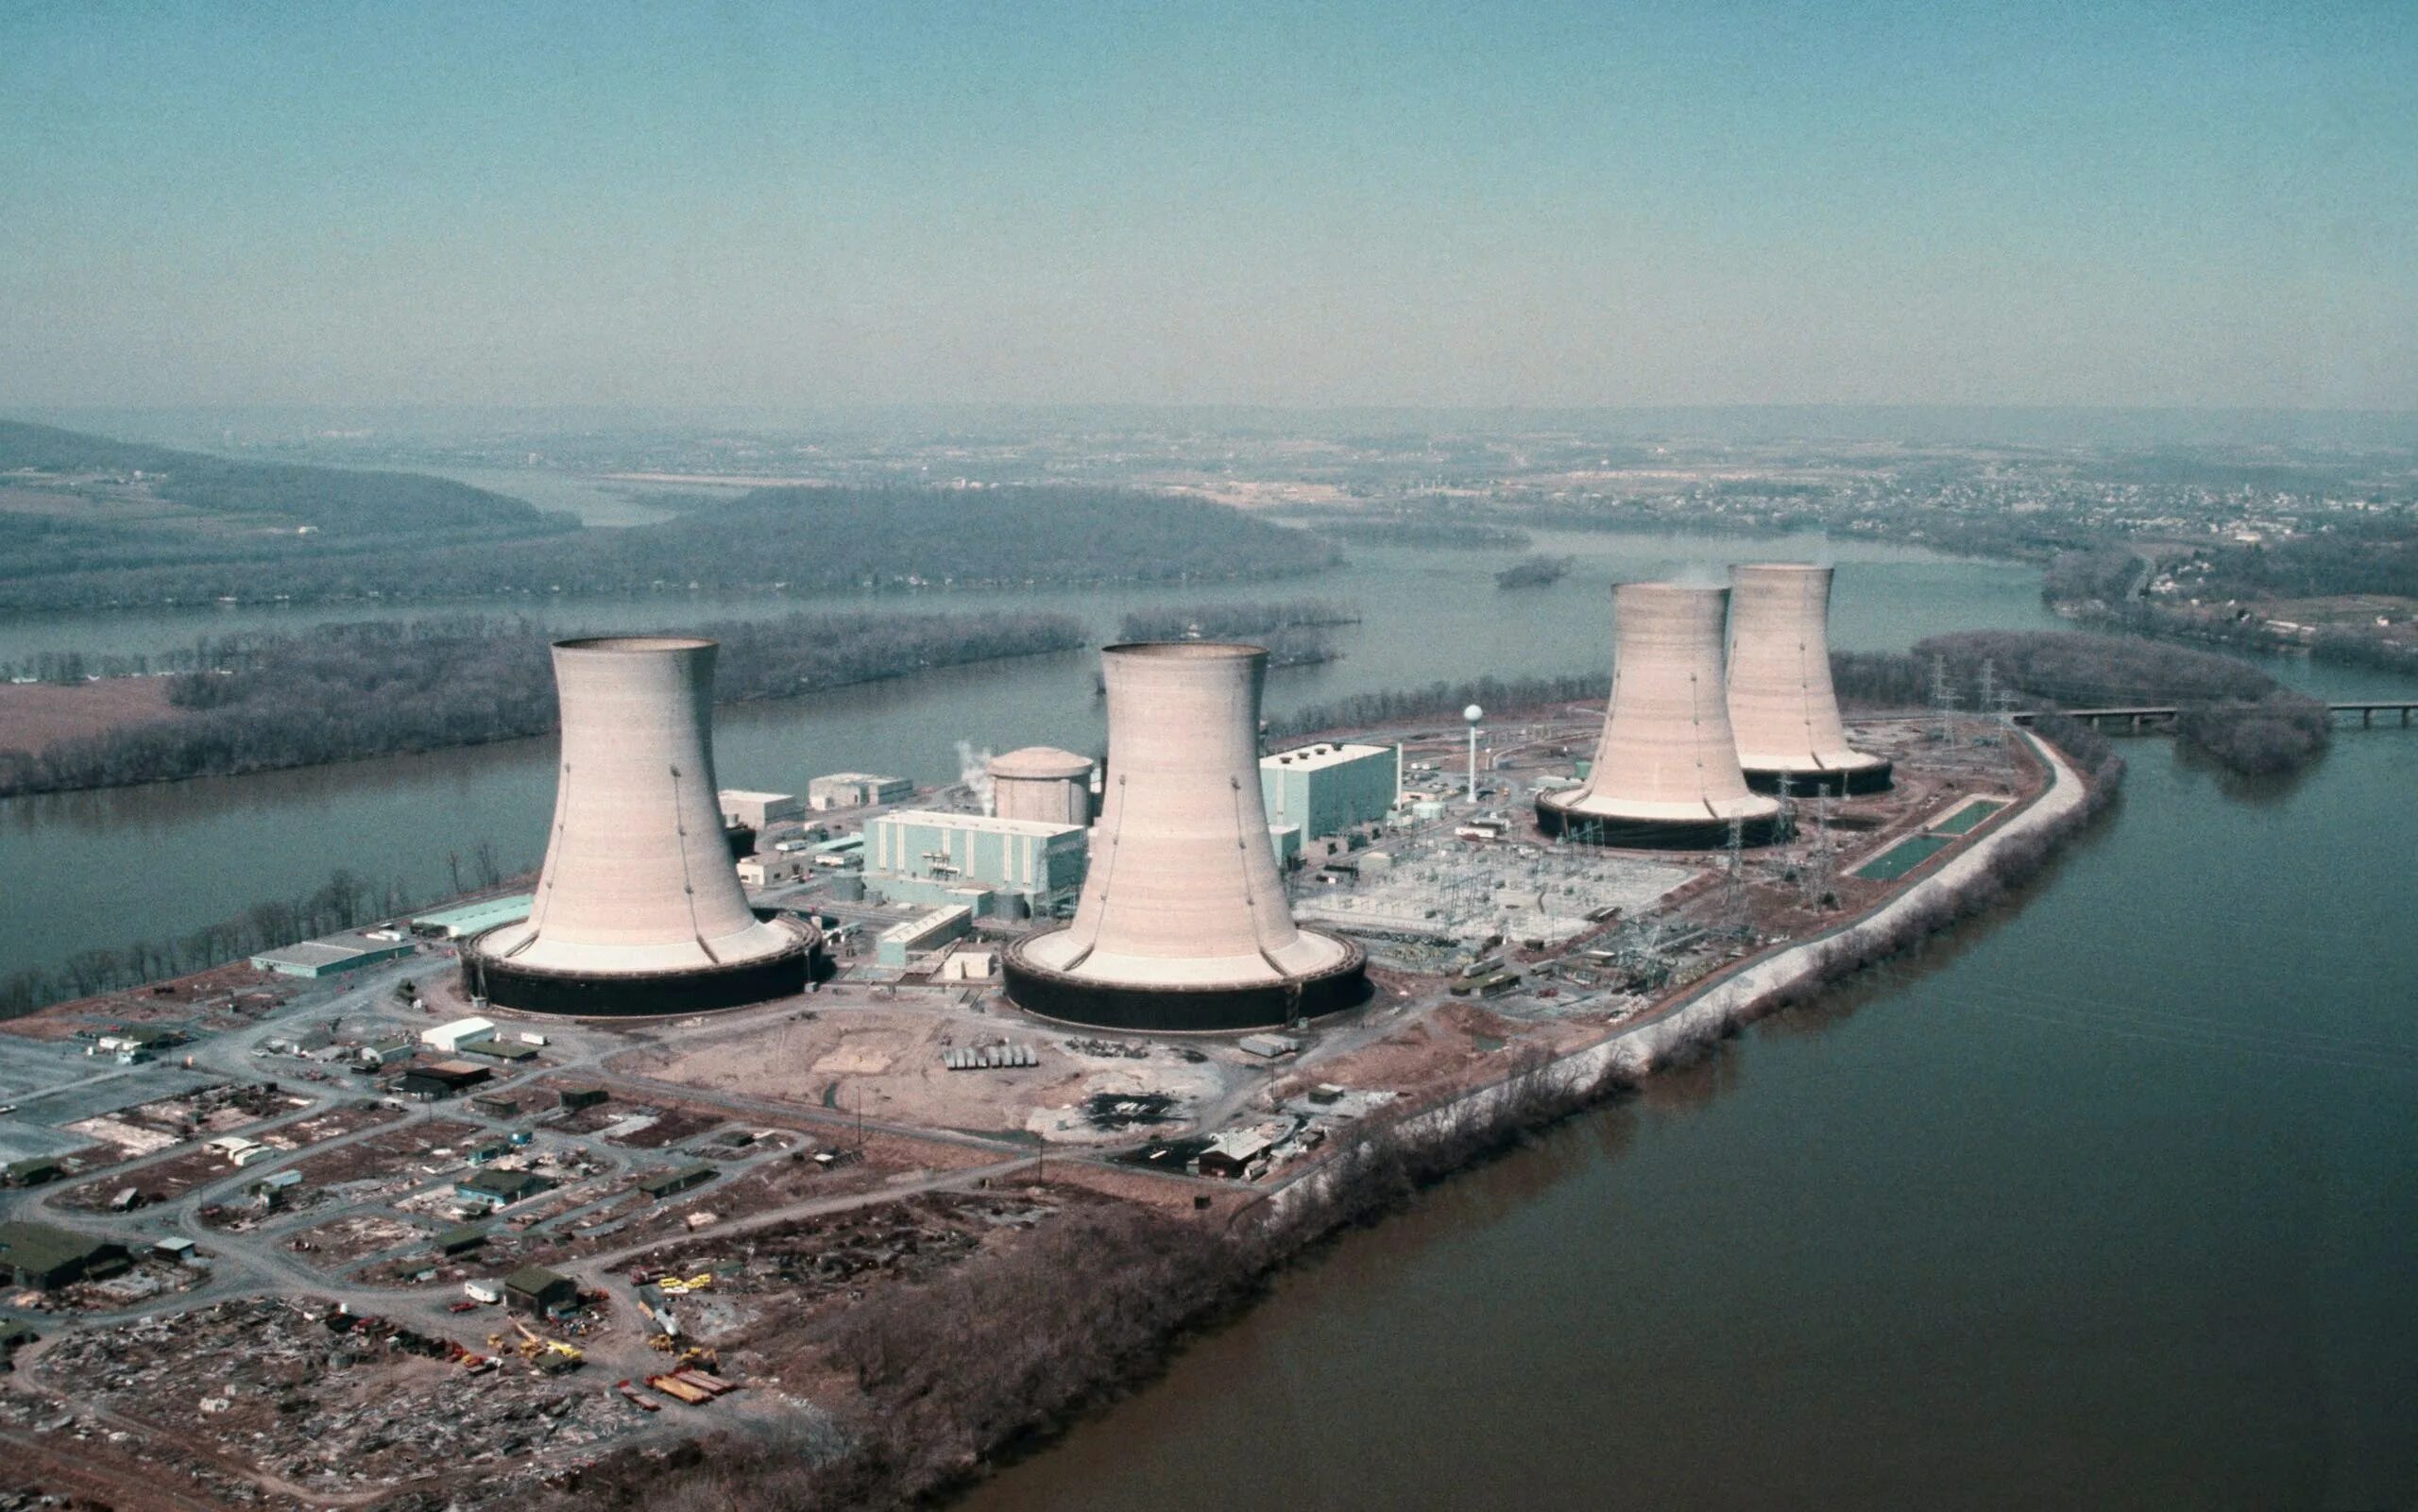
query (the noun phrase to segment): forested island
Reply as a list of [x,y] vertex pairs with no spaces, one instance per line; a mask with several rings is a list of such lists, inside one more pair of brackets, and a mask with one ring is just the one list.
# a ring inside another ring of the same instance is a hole
[[1118,638],[1125,642],[1186,639],[1252,641],[1266,648],[1271,669],[1319,665],[1341,658],[1331,633],[1335,627],[1360,622],[1359,607],[1341,601],[1303,599],[1290,601],[1206,603],[1130,613],[1119,621]]
[[660,524],[594,529],[506,497],[435,478],[244,463],[0,421],[0,611],[217,603],[414,602],[687,590],[836,590],[1123,582],[1230,581],[1315,573],[1340,560],[1334,544],[1218,503],[1115,488],[1039,484],[1007,487],[770,487],[695,506]]
[[1508,589],[1552,586],[1568,574],[1575,565],[1575,557],[1568,555],[1533,554],[1494,574],[1498,588]]
[[[58,742],[34,752],[0,751],[0,796],[242,773],[433,750],[539,735],[553,728],[559,717],[548,647],[560,633],[528,620],[458,617],[404,622],[372,621],[323,626],[302,634],[264,633],[213,637],[196,648],[202,668],[170,679],[169,717]],[[863,613],[800,613],[777,619],[708,623],[694,629],[722,642],[715,685],[718,703],[756,702],[973,662],[1072,649],[1089,640],[1082,621],[1058,614],[902,615]]]

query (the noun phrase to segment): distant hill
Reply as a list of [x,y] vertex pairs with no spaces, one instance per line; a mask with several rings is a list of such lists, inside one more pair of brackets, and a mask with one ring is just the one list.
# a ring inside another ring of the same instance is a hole
[[765,488],[655,525],[592,530],[505,496],[427,476],[241,462],[0,421],[0,610],[143,605],[215,601],[319,603],[366,599],[438,602],[531,595],[620,594],[670,588],[816,589],[1237,580],[1315,571],[1340,559],[1332,543],[1217,503],[1116,489],[1046,484],[990,488]]
[[349,535],[389,535],[431,529],[476,529],[487,534],[559,531],[567,524],[522,501],[452,481],[421,475],[239,461],[157,446],[126,442],[44,426],[0,420],[0,475],[26,471],[53,477],[144,473],[141,487],[159,500],[199,514],[283,521]]

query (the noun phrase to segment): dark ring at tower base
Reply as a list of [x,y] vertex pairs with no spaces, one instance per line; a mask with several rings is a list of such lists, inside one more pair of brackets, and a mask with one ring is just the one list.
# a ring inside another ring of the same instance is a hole
[[1002,957],[1005,994],[1018,1008],[1041,1017],[1091,1027],[1155,1032],[1229,1032],[1284,1028],[1287,1024],[1323,1017],[1360,1006],[1370,997],[1365,951],[1354,942],[1320,933],[1348,950],[1345,960],[1317,973],[1278,982],[1179,987],[1094,982],[1025,960],[1024,946],[1047,935],[1030,935],[1011,944]]
[[[1538,799],[1536,808],[1540,829],[1548,839],[1566,839],[1574,842],[1626,849],[1713,850],[1728,846],[1731,822],[1723,819],[1681,820],[1629,818],[1575,813],[1552,805],[1547,797]],[[1768,845],[1778,839],[1781,821],[1777,814],[1744,819],[1740,824],[1741,843],[1749,846]]]
[[1789,796],[1855,796],[1888,791],[1892,786],[1894,763],[1884,760],[1870,766],[1819,771],[1744,770],[1748,789],[1759,793],[1779,795],[1785,781]]
[[820,942],[802,938],[791,948],[770,957],[732,965],[652,974],[591,974],[535,970],[480,953],[475,940],[464,945],[458,971],[465,995],[481,996],[496,1007],[549,1015],[614,1017],[673,1015],[742,1007],[801,994],[814,975]]

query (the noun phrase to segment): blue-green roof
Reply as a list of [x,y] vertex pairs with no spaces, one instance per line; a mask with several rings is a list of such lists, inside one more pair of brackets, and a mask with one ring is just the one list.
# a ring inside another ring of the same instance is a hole
[[452,937],[466,936],[529,917],[534,906],[534,894],[519,894],[485,900],[417,916],[409,922],[415,930],[425,932],[440,932]]

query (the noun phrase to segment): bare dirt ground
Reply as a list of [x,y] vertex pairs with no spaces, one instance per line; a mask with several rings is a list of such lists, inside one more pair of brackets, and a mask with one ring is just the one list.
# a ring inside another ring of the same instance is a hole
[[69,685],[0,683],[0,748],[38,752],[59,741],[173,717],[176,712],[166,700],[169,679],[159,677],[123,677]]
[[[1011,1018],[984,1022],[916,1009],[853,1008],[784,1022],[768,1031],[754,1027],[714,1038],[691,1037],[676,1046],[635,1051],[614,1061],[614,1069],[745,1096],[776,1098],[888,1122],[1003,1137],[1036,1135],[1057,1141],[1090,1141],[1098,1137],[1078,1107],[1095,1093],[1165,1093],[1182,1101],[1213,1097],[1222,1082],[1214,1067],[1183,1060],[1179,1049],[1156,1045],[1141,1059],[1087,1055],[1069,1047],[1059,1033]],[[943,1051],[1005,1042],[1031,1048],[1039,1064],[1027,1068],[951,1072],[941,1063]]]

